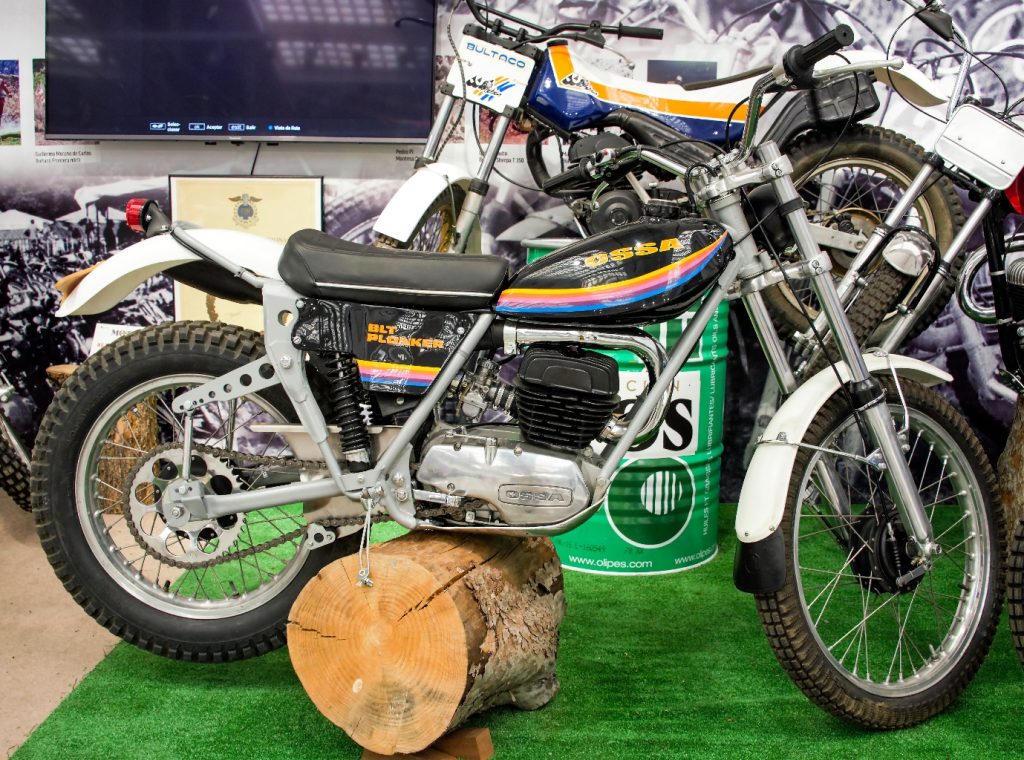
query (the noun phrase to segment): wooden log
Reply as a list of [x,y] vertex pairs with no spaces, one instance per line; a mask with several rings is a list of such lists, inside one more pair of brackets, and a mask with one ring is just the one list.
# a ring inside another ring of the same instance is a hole
[[365,749],[360,760],[489,760],[495,755],[489,728],[470,728],[457,730],[444,736],[426,749],[413,754],[384,755]]
[[1011,540],[1018,521],[1024,517],[1024,397],[1018,397],[1014,415],[1006,445],[998,461],[998,483],[997,492],[1003,508],[1006,521],[1007,540]]
[[371,549],[371,587],[357,585],[358,557],[350,556],[326,566],[302,591],[292,607],[288,627],[289,652],[297,675],[317,708],[364,748],[383,755],[421,752],[475,713],[506,703],[529,710],[544,706],[559,690],[555,669],[560,624],[565,608],[561,564],[549,539],[415,532]]

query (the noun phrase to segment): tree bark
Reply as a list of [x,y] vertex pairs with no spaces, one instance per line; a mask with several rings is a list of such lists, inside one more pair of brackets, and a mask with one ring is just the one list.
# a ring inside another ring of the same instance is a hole
[[1011,540],[1018,521],[1024,517],[1024,396],[1018,398],[1013,419],[1005,448],[998,460],[998,496],[1003,507],[1006,521],[1007,541]]
[[371,588],[356,585],[359,560],[353,555],[326,566],[303,590],[292,607],[288,628],[289,652],[298,677],[318,709],[363,747],[382,754],[411,753],[424,749],[475,713],[504,703],[531,710],[543,706],[557,693],[556,660],[560,623],[565,611],[561,565],[552,543],[548,539],[416,532],[371,549]]

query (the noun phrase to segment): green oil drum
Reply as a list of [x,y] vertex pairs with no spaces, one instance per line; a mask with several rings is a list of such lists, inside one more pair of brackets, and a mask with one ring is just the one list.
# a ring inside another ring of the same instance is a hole
[[[631,449],[616,470],[601,508],[582,526],[553,539],[565,568],[585,572],[614,575],[664,574],[683,571],[712,560],[717,552],[717,529],[727,346],[728,304],[722,304],[705,330],[694,354],[674,379],[671,401],[662,427],[651,441]],[[631,351],[609,351],[620,367],[619,394],[626,408],[647,386],[647,372]],[[647,326],[645,331],[671,349],[694,313],[695,308],[679,318]],[[534,260],[568,241],[526,241],[528,262]]]

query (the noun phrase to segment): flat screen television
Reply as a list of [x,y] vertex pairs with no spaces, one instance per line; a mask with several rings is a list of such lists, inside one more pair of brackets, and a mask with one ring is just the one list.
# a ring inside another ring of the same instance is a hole
[[169,0],[163,3],[134,0],[46,0],[46,136],[54,138],[110,138],[121,139],[422,141],[427,137],[431,116],[435,18],[435,0]]

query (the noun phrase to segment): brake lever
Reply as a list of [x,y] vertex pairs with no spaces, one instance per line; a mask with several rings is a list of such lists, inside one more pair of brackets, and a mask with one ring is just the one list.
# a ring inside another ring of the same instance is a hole
[[814,81],[820,82],[838,75],[847,73],[871,71],[881,68],[885,68],[895,70],[899,70],[903,68],[905,64],[905,60],[898,58],[884,59],[872,61],[862,61],[857,63],[845,65],[828,69],[819,73],[815,72],[813,76]]

